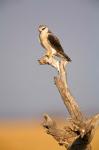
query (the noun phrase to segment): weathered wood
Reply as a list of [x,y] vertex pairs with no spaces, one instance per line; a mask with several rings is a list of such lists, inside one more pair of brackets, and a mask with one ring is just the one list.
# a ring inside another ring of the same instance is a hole
[[70,118],[66,120],[66,123],[63,129],[59,129],[57,126],[56,122],[54,121],[46,114],[44,117],[43,127],[46,128],[46,132],[55,138],[55,140],[57,140],[60,145],[65,146],[67,150],[90,150],[92,149],[90,144],[92,140],[93,139],[97,124],[99,123],[99,114],[95,116],[88,119],[84,117],[79,108],[79,107],[71,93],[68,87],[67,80],[67,73],[65,69],[68,63],[66,61],[60,60],[60,61],[55,58],[52,57],[48,58],[47,56],[43,56],[39,61],[39,63],[44,65],[45,64],[51,65],[53,67],[57,69],[58,73],[58,74],[54,79],[55,84],[58,89],[58,90],[67,109],[70,115]]
[[68,88],[69,87],[65,88],[65,84],[64,83],[59,77],[55,77],[55,79],[54,77],[55,83],[58,89],[60,94],[61,94],[62,99],[65,105],[68,110],[68,111],[73,119],[77,120],[78,122],[78,120],[81,121],[83,117],[81,112],[80,112],[79,108],[77,104],[74,100],[74,99],[69,90]]
[[52,57],[50,58],[46,57],[48,56],[44,56],[39,60],[37,61],[42,65],[46,64],[50,65],[55,68],[58,72],[60,72],[59,63],[59,61],[58,61]]

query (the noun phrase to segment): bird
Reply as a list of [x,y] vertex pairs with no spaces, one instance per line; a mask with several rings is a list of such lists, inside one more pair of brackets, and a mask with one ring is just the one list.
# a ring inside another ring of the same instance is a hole
[[66,62],[71,62],[71,58],[66,54],[65,53],[63,49],[57,36],[54,35],[49,29],[46,25],[39,25],[39,29],[38,27],[39,33],[39,39],[42,46],[46,51],[46,54],[45,55],[49,57],[47,58],[50,58],[54,56],[56,56],[62,59],[63,60],[68,61]]

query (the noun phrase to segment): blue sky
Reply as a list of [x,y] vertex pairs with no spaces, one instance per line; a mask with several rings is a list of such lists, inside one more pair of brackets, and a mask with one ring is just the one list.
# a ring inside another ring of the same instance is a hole
[[65,52],[71,57],[72,61],[68,66],[68,83],[72,93],[76,99],[81,108],[81,110],[87,114],[90,112],[93,113],[97,113],[99,109],[99,85],[99,58],[98,60],[99,54],[99,1],[97,0],[91,1],[93,0],[63,0],[59,1],[55,0],[41,0],[43,1],[35,0],[1,0],[0,3],[0,118],[11,117],[25,117],[32,117],[39,116],[46,112],[50,113],[61,114],[65,114],[67,112],[64,106],[60,96],[53,82],[53,78],[56,74],[56,71],[52,68],[48,66],[40,66],[37,61],[44,53],[43,49],[39,43],[38,38],[38,26],[41,24],[46,24],[50,29],[55,34],[59,37]]

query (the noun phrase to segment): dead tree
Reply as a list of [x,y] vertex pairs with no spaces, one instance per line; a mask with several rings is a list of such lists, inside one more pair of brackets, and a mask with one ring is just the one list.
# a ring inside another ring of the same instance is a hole
[[78,106],[68,87],[67,80],[67,74],[66,67],[68,63],[68,62],[61,60],[57,60],[57,59],[53,57],[49,58],[45,55],[39,61],[39,63],[44,65],[45,64],[51,65],[53,67],[57,69],[58,73],[58,75],[54,77],[54,81],[57,88],[62,98],[63,102],[67,109],[70,115],[69,118],[66,119],[66,122],[63,128],[64,129],[59,129],[57,126],[56,122],[51,119],[48,114],[45,114],[44,117],[43,127],[46,129],[47,134],[49,134],[55,138],[59,144],[59,145],[64,146],[65,146],[67,150],[91,150],[91,142],[94,136],[95,130],[97,126],[99,119],[99,114],[96,115],[90,118],[87,118],[83,115]]

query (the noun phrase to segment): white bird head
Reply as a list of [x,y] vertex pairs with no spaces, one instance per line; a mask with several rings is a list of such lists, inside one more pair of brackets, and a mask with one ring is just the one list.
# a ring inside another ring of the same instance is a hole
[[48,32],[48,27],[45,25],[40,25],[39,28],[39,32]]

